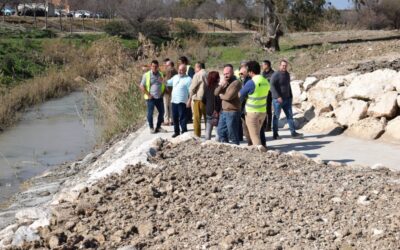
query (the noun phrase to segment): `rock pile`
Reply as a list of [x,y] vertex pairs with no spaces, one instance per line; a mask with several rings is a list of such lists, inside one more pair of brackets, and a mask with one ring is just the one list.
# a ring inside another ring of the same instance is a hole
[[388,140],[399,141],[400,135],[394,131],[400,131],[399,121],[400,117],[400,72],[390,69],[381,69],[362,74],[354,72],[350,74],[342,76],[332,76],[320,80],[315,77],[309,77],[302,81],[295,80],[291,82],[294,98],[293,103],[297,106],[295,118],[295,124],[299,127],[303,127],[306,132],[332,134],[339,133],[345,130],[345,133],[351,136],[366,139],[376,139],[382,136]]
[[399,211],[400,173],[385,169],[373,170],[369,168],[319,164],[299,154],[283,154],[272,151],[263,154],[255,150],[191,140],[174,145],[164,140],[149,161],[160,166],[154,169],[141,164],[129,167],[120,175],[114,175],[88,188],[83,189],[76,201],[62,203],[53,208],[53,216],[49,226],[40,228],[40,238],[17,249],[166,249],[285,249],[289,248],[316,249],[398,249],[400,245],[400,215]]

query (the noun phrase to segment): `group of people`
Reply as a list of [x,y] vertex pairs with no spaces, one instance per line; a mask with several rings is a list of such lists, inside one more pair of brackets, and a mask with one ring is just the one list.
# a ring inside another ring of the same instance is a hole
[[[160,70],[159,62],[154,59],[151,63],[150,70],[143,74],[140,86],[147,104],[147,119],[151,133],[164,132],[163,126],[174,125],[173,138],[187,131],[187,123],[193,121],[194,135],[201,137],[201,118],[205,120],[205,140],[211,140],[213,127],[217,128],[216,139],[221,142],[239,144],[245,136],[248,144],[257,146],[261,149],[266,149],[265,131],[273,131],[273,139],[280,139],[278,131],[278,123],[281,111],[285,113],[292,137],[296,138],[303,136],[296,131],[293,120],[292,105],[293,96],[290,84],[290,75],[287,68],[289,63],[285,60],[281,60],[279,64],[279,70],[275,72],[271,66],[271,61],[265,60],[260,64],[256,61],[242,61],[238,69],[234,72],[234,67],[230,64],[224,65],[222,75],[216,71],[206,72],[204,62],[196,62],[193,69],[186,56],[181,56],[178,61],[178,68],[176,69],[173,61],[169,59],[164,60],[164,70]],[[156,126],[154,128],[153,119],[154,107],[159,112]]]

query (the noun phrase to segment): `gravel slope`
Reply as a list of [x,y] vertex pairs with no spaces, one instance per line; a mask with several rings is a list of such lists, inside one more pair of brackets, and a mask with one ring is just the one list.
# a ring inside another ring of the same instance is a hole
[[300,155],[281,154],[273,151],[262,153],[252,150],[211,143],[202,144],[196,140],[175,144],[159,140],[159,148],[149,160],[161,168],[152,168],[140,164],[128,167],[121,175],[114,175],[82,191],[77,203],[64,202],[54,209],[55,214],[50,226],[41,230],[41,241],[24,245],[23,249],[37,248],[68,249],[88,248],[103,249],[117,249],[123,246],[131,246],[122,249],[348,249],[400,249],[400,173],[385,169],[373,170],[369,168],[338,166],[319,164]]

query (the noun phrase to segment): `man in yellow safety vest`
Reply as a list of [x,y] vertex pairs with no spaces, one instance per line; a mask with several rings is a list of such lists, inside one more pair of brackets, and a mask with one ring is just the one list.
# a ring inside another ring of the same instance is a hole
[[[150,132],[153,133],[162,132],[166,131],[160,126],[163,122],[164,112],[163,95],[165,91],[165,85],[163,77],[164,77],[161,71],[159,71],[159,64],[157,60],[153,60],[151,63],[151,70],[144,73],[140,84],[141,89],[144,94],[144,98],[147,104],[147,120],[150,128]],[[154,106],[158,112],[158,117],[156,127],[155,129],[153,123],[153,118]]]
[[247,66],[248,74],[252,79],[246,83],[239,93],[241,100],[247,99],[245,107],[246,111],[245,119],[249,134],[251,140],[253,145],[256,145],[265,150],[265,149],[261,142],[260,136],[260,132],[261,128],[266,116],[266,106],[267,98],[270,87],[269,81],[260,74],[261,70],[260,64],[255,61],[248,61]]

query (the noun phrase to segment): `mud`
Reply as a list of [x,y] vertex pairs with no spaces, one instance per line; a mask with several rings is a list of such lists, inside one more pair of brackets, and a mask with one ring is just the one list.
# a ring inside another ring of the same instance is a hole
[[82,190],[76,202],[64,202],[53,209],[54,215],[49,226],[40,230],[41,240],[27,244],[21,249],[49,248],[54,249],[196,249],[343,249],[398,249],[400,245],[400,213],[398,209],[400,202],[400,173],[384,169],[321,164],[298,154],[284,154],[274,151],[263,153],[251,149],[211,143],[203,144],[194,140],[178,144],[160,140],[149,161],[160,166],[155,168],[140,164],[128,167],[121,175],[114,175]]
[[377,70],[380,69],[390,69],[398,71],[400,70],[400,59],[395,59],[397,60],[389,61],[384,61],[380,62],[375,61],[375,60],[363,63],[360,63],[358,64],[353,68],[349,71],[354,71],[364,73],[372,72]]

